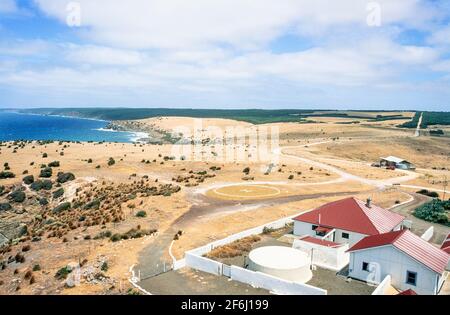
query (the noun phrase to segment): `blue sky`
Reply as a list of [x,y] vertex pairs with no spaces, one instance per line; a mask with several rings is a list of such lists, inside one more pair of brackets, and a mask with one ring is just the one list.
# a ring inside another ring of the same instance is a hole
[[[77,107],[100,106],[147,107],[252,108],[391,109],[450,110],[450,1],[428,0],[343,0],[337,1],[315,0],[113,0],[0,0],[0,108],[21,107]],[[80,24],[68,25],[68,19]]]

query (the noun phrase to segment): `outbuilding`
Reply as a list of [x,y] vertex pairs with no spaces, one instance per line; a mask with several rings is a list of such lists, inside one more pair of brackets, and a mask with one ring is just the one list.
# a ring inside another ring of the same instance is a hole
[[415,291],[418,295],[435,295],[439,293],[446,278],[448,273],[446,268],[449,261],[450,255],[419,237],[408,230],[401,230],[382,234],[370,236],[363,239],[348,250],[350,254],[349,273],[349,277],[376,284],[381,282],[386,276],[390,275],[391,279],[391,285],[400,291],[411,290]]
[[406,170],[415,170],[415,166],[410,162],[401,158],[400,158],[393,156],[390,156],[386,157],[382,157],[380,161],[380,167],[395,168]]

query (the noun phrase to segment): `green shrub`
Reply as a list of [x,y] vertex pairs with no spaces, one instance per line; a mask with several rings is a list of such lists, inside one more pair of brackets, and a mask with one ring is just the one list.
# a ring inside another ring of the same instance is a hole
[[100,204],[100,200],[96,199],[94,199],[94,200],[88,203],[84,206],[84,209],[99,209]]
[[3,171],[1,172],[0,173],[0,179],[14,178],[15,176],[15,174],[9,171]]
[[66,279],[69,274],[70,274],[72,270],[70,270],[66,267],[63,267],[56,272],[55,277],[56,279],[61,280]]
[[53,184],[51,180],[40,180],[36,181],[30,185],[30,188],[35,191],[46,190],[51,190],[53,186]]
[[12,209],[12,206],[8,203],[0,203],[0,211],[8,211]]
[[142,211],[140,211],[136,213],[136,217],[138,217],[143,218],[147,216],[147,215],[146,211],[140,210]]
[[47,153],[43,153],[43,156],[41,157],[46,158],[48,157],[48,154]]
[[50,167],[60,167],[60,162],[58,161],[54,161],[50,163],[47,165]]
[[426,221],[443,224],[449,226],[450,226],[450,222],[448,216],[448,212],[450,208],[450,201],[442,201],[438,199],[435,199],[415,209],[414,214],[417,217]]
[[32,269],[34,271],[40,271],[41,269],[40,265],[39,264],[35,264]]
[[40,173],[39,177],[44,178],[50,178],[52,175],[52,168],[48,167],[47,167],[43,169],[42,169]]
[[115,161],[111,156],[108,161],[108,166],[111,166],[115,164]]
[[422,189],[416,192],[419,194],[420,194],[428,196],[434,198],[439,198],[439,194],[437,192],[433,192],[429,191],[426,189]]
[[117,233],[113,235],[112,235],[110,239],[112,242],[116,242],[121,240],[122,239],[122,235],[118,233]]
[[64,195],[64,190],[63,188],[59,188],[59,189],[53,192],[53,198],[56,199]]
[[53,209],[53,213],[60,213],[64,211],[69,210],[71,207],[71,203],[69,202],[66,202],[62,203]]
[[8,196],[10,200],[14,201],[13,202],[21,203],[26,200],[26,195],[23,191],[17,190],[13,192]]
[[94,237],[94,240],[102,239],[107,238],[111,238],[112,234],[110,231],[103,231],[101,232]]
[[75,178],[74,174],[69,172],[67,173],[59,172],[57,175],[57,182],[60,183],[66,183],[66,182],[74,180]]
[[34,177],[33,175],[29,175],[23,178],[23,180],[24,184],[29,185],[33,183],[34,181]]
[[101,264],[101,269],[102,271],[107,272],[109,268],[108,264],[107,262],[103,262],[102,266]]

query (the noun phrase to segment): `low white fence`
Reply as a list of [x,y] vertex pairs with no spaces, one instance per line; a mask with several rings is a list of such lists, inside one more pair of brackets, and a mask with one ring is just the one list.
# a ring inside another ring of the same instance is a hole
[[233,280],[252,285],[253,287],[266,289],[272,292],[277,294],[294,295],[327,295],[327,291],[322,289],[305,284],[298,283],[289,281],[272,276],[264,273],[258,272],[253,271],[236,266],[231,266],[231,279]]
[[434,233],[434,227],[432,226],[430,226],[423,234],[421,237],[423,239],[427,241],[427,242],[433,237]]
[[373,292],[372,295],[385,295],[386,291],[391,285],[391,276],[389,275],[387,275],[384,279],[377,287]]
[[222,274],[222,263],[215,261],[205,257],[200,256],[194,253],[190,253],[186,252],[185,257],[186,266],[205,272],[221,276]]
[[327,269],[335,271],[339,271],[349,263],[350,254],[345,252],[349,249],[349,244],[344,244],[338,247],[328,247],[313,243],[305,241],[301,239],[296,239],[293,243],[292,247],[301,251],[307,254],[312,264]]

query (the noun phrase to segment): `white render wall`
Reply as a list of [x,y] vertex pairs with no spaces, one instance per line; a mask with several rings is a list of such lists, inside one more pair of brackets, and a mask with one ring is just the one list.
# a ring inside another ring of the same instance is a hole
[[[352,246],[368,235],[362,234],[339,229],[336,229],[334,233],[335,236],[333,240],[332,236],[326,239],[326,240],[334,242],[341,244],[348,244]],[[299,236],[308,235],[317,238],[316,233],[312,228],[313,224],[304,222],[296,221],[295,219],[294,223],[294,227],[293,234]],[[342,233],[349,233],[349,239],[342,238]]]
[[[438,281],[442,281],[440,276],[423,265],[397,249],[391,245],[384,246],[357,251],[350,253],[349,276],[364,281],[376,283],[380,283],[387,275],[391,275],[391,284],[396,288],[402,291],[412,289],[420,295],[434,295],[439,288]],[[406,281],[407,271],[416,272],[417,276],[416,286],[407,284]],[[379,271],[376,273],[372,273],[362,270],[362,266],[363,262],[371,263]]]
[[323,268],[335,271],[338,271],[345,267],[349,262],[349,253],[345,252],[349,249],[349,244],[345,244],[339,247],[335,248],[327,247],[300,240],[294,240],[292,247],[300,250],[306,253],[310,260],[312,254],[312,262],[313,264]]
[[254,287],[267,289],[272,292],[277,294],[300,295],[328,295],[326,290],[305,284],[286,280],[263,273],[253,271],[236,266],[231,266],[231,279],[240,282],[249,284]]

